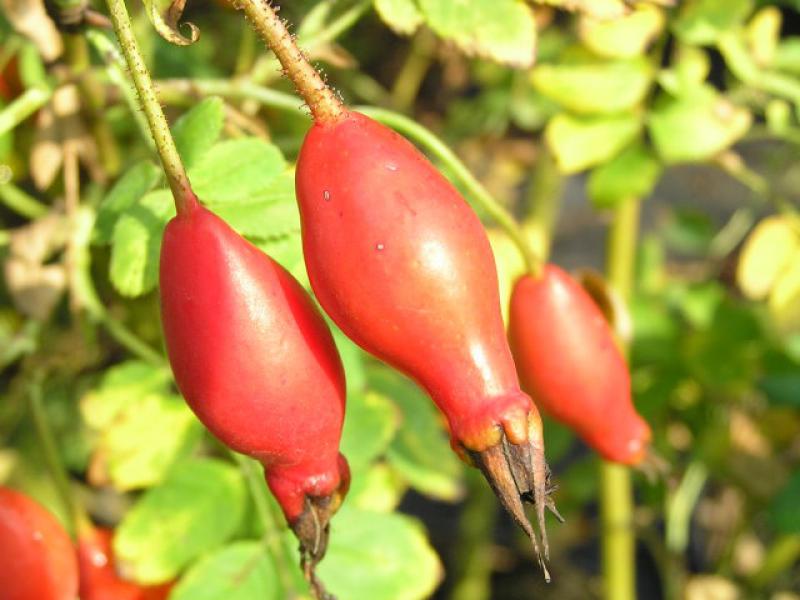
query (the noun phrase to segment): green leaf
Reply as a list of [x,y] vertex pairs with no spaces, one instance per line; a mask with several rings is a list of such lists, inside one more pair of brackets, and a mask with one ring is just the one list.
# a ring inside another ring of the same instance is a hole
[[779,70],[791,73],[796,75],[800,75],[800,36],[787,36],[780,40],[773,58],[773,66]]
[[336,326],[332,324],[331,329],[337,349],[342,360],[346,375],[348,397],[351,394],[365,394],[366,387],[365,353]]
[[771,374],[761,379],[758,384],[759,389],[766,395],[772,405],[779,406],[787,406],[800,408],[800,373],[796,372]]
[[581,114],[604,113],[614,113],[632,109],[641,102],[647,94],[653,78],[653,69],[644,57],[631,60],[621,60],[610,62],[589,62],[582,64],[550,64],[537,66],[531,75],[534,87],[545,96],[557,102],[569,110]]
[[678,37],[686,43],[698,45],[711,45],[725,32],[733,29],[742,24],[751,12],[753,7],[753,0],[691,0],[684,3],[679,16],[673,24],[673,28]]
[[396,509],[407,487],[403,479],[396,470],[384,463],[373,464],[368,470],[363,471],[360,475],[353,478],[347,496],[348,506],[359,509],[380,512],[390,512]]
[[374,0],[374,6],[379,16],[391,29],[400,34],[410,35],[415,32],[423,20],[423,18],[414,0]]
[[645,4],[637,6],[630,14],[614,19],[598,19],[587,16],[581,17],[579,29],[580,36],[584,44],[595,53],[601,56],[621,58],[632,58],[643,54],[648,46],[661,32],[665,23],[664,10],[651,5]]
[[267,240],[261,240],[257,239],[253,240],[256,246],[285,268],[306,288],[310,287],[308,276],[306,272],[304,260],[302,252],[302,244],[299,230],[296,232]]
[[137,163],[132,167],[119,179],[108,193],[99,208],[95,225],[94,240],[98,243],[105,244],[111,241],[114,227],[120,215],[140,200],[161,179],[161,170],[151,161],[147,160]]
[[220,136],[224,123],[223,101],[217,97],[211,97],[205,99],[179,118],[172,129],[172,134],[182,160],[186,168],[190,169],[214,144]]
[[216,551],[193,564],[170,594],[170,600],[278,600],[283,597],[278,583],[279,579],[275,566],[263,543],[254,541],[241,541],[229,545]]
[[110,270],[110,278],[117,291],[124,296],[133,297],[142,295],[152,290],[157,282],[159,257],[163,230],[167,222],[176,213],[170,190],[157,190],[148,194],[119,217],[113,231]]
[[603,113],[615,113],[631,109],[642,102],[648,91],[653,77],[653,70],[648,60],[644,56],[629,60],[603,61],[594,61],[577,64],[564,63],[539,65],[532,72],[532,83],[539,92],[570,110],[580,114]]
[[203,201],[205,205],[223,219],[240,234],[253,238],[264,239],[274,238],[300,232],[300,220],[294,190],[294,175],[290,172],[285,172],[273,177],[268,186],[255,193],[247,200],[233,202],[211,198]]
[[800,533],[800,511],[796,510],[800,503],[800,470],[793,475],[789,481],[773,499],[767,512],[770,520],[775,528],[782,533]]
[[165,481],[144,494],[119,524],[114,542],[114,550],[120,570],[133,580],[145,584],[165,582],[175,578],[184,567],[200,556],[219,547],[235,533],[243,517],[246,504],[245,486],[238,470],[220,461],[208,459],[186,460],[175,466]]
[[349,394],[347,400],[347,408],[340,446],[340,450],[347,458],[352,471],[356,473],[367,467],[371,460],[382,453],[387,447],[394,436],[398,425],[398,412],[390,401],[378,394],[373,392]]
[[345,505],[331,522],[331,535],[326,557],[317,568],[320,579],[324,581],[330,592],[341,598],[352,600],[416,600],[430,597],[442,577],[442,569],[439,559],[427,540],[423,529],[414,519],[395,513],[388,514],[357,510]]
[[117,490],[124,491],[152,486],[163,480],[169,470],[177,460],[188,455],[201,435],[203,428],[180,396],[155,394],[149,394],[138,399],[111,424],[104,430],[99,447],[99,451],[107,465],[111,480]]
[[419,0],[419,6],[429,26],[441,37],[452,41],[468,55],[489,59],[517,67],[529,67],[534,63],[536,42],[536,25],[532,9],[520,0],[496,0],[489,2],[482,0],[461,0],[457,3],[450,0]]
[[664,95],[657,101],[649,117],[648,126],[654,145],[662,160],[671,163],[707,160],[729,147],[747,133],[752,122],[752,115],[746,108],[735,105],[709,88],[703,87],[704,91],[675,98]]
[[392,466],[417,490],[434,498],[446,501],[455,501],[463,494],[460,462],[450,448],[439,414],[428,397],[412,382],[385,367],[376,366],[367,371],[370,387],[394,402],[400,410],[402,417],[401,426],[387,452],[387,458]]
[[277,147],[259,138],[241,138],[220,142],[209,149],[189,171],[189,177],[195,192],[205,205],[220,204],[226,202],[253,202],[255,196],[269,192],[276,178],[286,170],[286,162]]
[[101,430],[111,425],[120,413],[128,409],[141,397],[151,393],[166,392],[172,377],[168,368],[155,366],[139,361],[128,361],[114,366],[106,370],[98,387],[86,394],[81,400],[81,413],[86,423],[92,428]]
[[641,130],[641,119],[637,114],[630,114],[598,117],[579,117],[562,113],[557,115],[549,122],[545,132],[546,140],[554,155],[561,171],[568,174],[578,172],[611,159],[634,140]]
[[587,189],[590,199],[597,208],[611,208],[621,201],[631,198],[644,199],[649,196],[658,181],[662,171],[660,164],[649,149],[640,143],[636,143],[611,160],[593,170],[589,178]]

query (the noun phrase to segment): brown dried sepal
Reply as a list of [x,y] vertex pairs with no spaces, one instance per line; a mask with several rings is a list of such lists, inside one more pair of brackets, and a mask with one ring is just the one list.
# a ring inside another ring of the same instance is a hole
[[316,566],[324,556],[328,545],[330,526],[330,520],[341,505],[342,496],[338,491],[330,496],[320,497],[306,497],[304,512],[290,525],[300,544],[301,564],[304,575],[310,586],[315,598],[319,600],[335,600],[334,596],[328,593],[322,583],[317,577],[315,571]]
[[[545,508],[549,509],[559,521],[563,521],[550,496],[555,489],[551,482],[550,470],[544,458],[543,448],[531,440],[519,445],[511,442],[503,432],[500,442],[482,451],[467,451],[473,464],[480,469],[503,506],[518,526],[524,531],[531,541],[537,560],[543,571],[546,582],[550,582],[550,575],[546,564],[549,559],[549,547],[544,516]],[[526,502],[532,504],[535,510],[537,526],[541,537],[541,546],[537,535],[525,512],[524,506]]]

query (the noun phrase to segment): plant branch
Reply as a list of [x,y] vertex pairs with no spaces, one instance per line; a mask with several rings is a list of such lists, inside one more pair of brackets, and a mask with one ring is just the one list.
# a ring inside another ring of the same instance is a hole
[[76,503],[73,495],[69,477],[60,458],[53,433],[47,418],[43,403],[42,394],[43,381],[41,373],[36,372],[28,390],[29,405],[35,429],[43,456],[57,493],[66,512],[67,521],[66,526],[73,540],[88,521],[88,518],[82,508]]
[[299,595],[290,572],[291,566],[294,562],[294,557],[287,552],[287,548],[281,543],[281,537],[282,523],[276,515],[276,511],[271,507],[272,501],[268,494],[266,483],[260,473],[262,467],[258,462],[237,452],[229,451],[230,455],[234,458],[246,482],[257,513],[265,532],[264,540],[277,564],[277,569],[284,592],[288,598],[298,597]]
[[52,96],[53,92],[52,90],[43,86],[36,86],[30,88],[13,101],[0,112],[0,136],[11,130],[48,102]]
[[152,151],[156,152],[155,143],[149,129],[146,117],[139,108],[135,90],[130,84],[125,72],[126,68],[125,62],[118,49],[106,35],[98,31],[89,29],[85,33],[86,37],[99,55],[106,67],[106,72],[112,83],[116,85],[121,92],[133,118],[139,129],[145,142]]
[[107,0],[108,6],[115,31],[139,97],[140,103],[144,112],[174,198],[177,212],[182,214],[197,204],[196,197],[191,189],[189,180],[169,129],[168,123],[157,98],[149,72],[140,51],[132,29],[130,18],[123,0]]
[[299,94],[303,98],[310,109],[315,122],[327,124],[336,123],[345,117],[347,111],[342,102],[328,86],[297,45],[294,38],[288,31],[285,24],[278,16],[275,10],[267,0],[239,0],[239,8],[243,10],[256,31],[275,54],[282,66],[285,74],[294,84]]
[[31,219],[35,219],[44,215],[49,211],[48,207],[12,183],[8,182],[4,183],[0,180],[0,202],[13,211],[22,216]]
[[[600,468],[600,497],[602,532],[602,567],[604,587],[604,599],[609,600],[635,600],[635,541],[633,527],[633,496],[630,469],[623,465],[602,461]],[[640,201],[635,198],[621,199],[615,210],[614,219],[609,232],[607,256],[607,273],[610,285],[617,291],[623,301],[629,302],[632,294],[640,208]]]

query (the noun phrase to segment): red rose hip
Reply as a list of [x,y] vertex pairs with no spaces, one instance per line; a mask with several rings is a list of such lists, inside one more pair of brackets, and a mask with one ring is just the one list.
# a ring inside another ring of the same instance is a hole
[[509,336],[523,386],[546,412],[575,431],[585,442],[608,460],[632,465],[640,463],[646,453],[651,434],[649,426],[637,413],[632,403],[629,371],[604,315],[586,291],[564,271],[553,265],[546,265],[540,278],[527,275],[517,281],[512,293],[509,320]]
[[0,597],[4,600],[75,600],[78,590],[78,568],[75,552],[68,534],[52,514],[25,495],[5,487],[0,487]]
[[338,452],[345,405],[345,383],[342,365],[328,327],[305,290],[286,270],[231,229],[226,223],[195,201],[169,222],[164,233],[161,252],[160,283],[162,320],[170,363],[178,386],[187,402],[210,431],[226,445],[263,463],[268,484],[313,565],[324,554],[329,520],[346,492],[350,480],[346,460]]
[[393,131],[362,114],[344,111],[340,118],[314,124],[305,139],[297,164],[296,189],[300,208],[305,261],[313,289],[322,306],[342,330],[360,346],[420,382],[446,416],[450,427],[453,447],[481,468],[510,513],[536,544],[536,538],[524,514],[521,498],[535,501],[546,550],[543,520],[544,507],[549,503],[545,489],[547,477],[539,415],[530,398],[521,391],[501,317],[496,270],[489,242],[480,220],[456,190],[413,145]]

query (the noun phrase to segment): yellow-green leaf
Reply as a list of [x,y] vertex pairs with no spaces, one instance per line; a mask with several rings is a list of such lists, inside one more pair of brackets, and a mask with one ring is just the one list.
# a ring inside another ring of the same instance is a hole
[[737,268],[737,283],[744,295],[756,301],[767,297],[782,273],[790,264],[795,254],[800,247],[800,236],[797,229],[784,216],[771,216],[761,221],[749,236],[742,250]]
[[621,115],[586,117],[581,117],[562,113],[557,115],[548,123],[545,133],[546,141],[554,156],[561,171],[568,174],[578,172],[611,159],[635,139],[641,130],[642,122],[639,115],[630,113]]
[[663,10],[654,6],[646,4],[638,7],[629,14],[616,19],[598,19],[584,14],[579,23],[579,32],[584,45],[598,55],[619,58],[631,58],[643,54],[647,48],[663,29],[665,22]]

